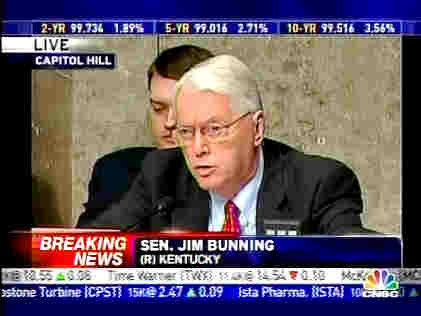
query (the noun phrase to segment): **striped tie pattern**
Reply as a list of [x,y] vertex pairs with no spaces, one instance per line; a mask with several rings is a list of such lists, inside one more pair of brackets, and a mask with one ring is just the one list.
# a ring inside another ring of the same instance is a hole
[[224,208],[225,210],[225,220],[222,231],[225,232],[241,234],[241,228],[239,220],[240,211],[238,207],[230,200],[225,204]]

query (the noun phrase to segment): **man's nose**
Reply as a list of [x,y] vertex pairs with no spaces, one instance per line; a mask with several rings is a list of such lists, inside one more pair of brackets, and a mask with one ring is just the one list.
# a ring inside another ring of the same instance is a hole
[[176,127],[176,123],[175,114],[172,108],[173,107],[170,107],[168,112],[167,119],[164,125],[165,125],[165,128],[168,129],[172,130],[173,129]]
[[206,139],[202,134],[199,127],[197,129],[194,136],[193,145],[194,152],[197,157],[199,157],[209,152],[209,145]]

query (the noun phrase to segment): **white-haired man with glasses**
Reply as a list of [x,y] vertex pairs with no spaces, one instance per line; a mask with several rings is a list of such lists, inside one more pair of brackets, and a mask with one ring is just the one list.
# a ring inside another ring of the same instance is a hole
[[[265,220],[298,220],[302,234],[330,234],[373,233],[362,227],[360,216],[363,208],[359,183],[353,172],[343,164],[335,160],[304,154],[284,144],[264,138],[264,112],[256,81],[250,69],[233,55],[219,55],[197,65],[187,72],[176,84],[172,112],[177,122],[176,137],[180,148],[156,151],[146,157],[142,170],[131,189],[122,201],[111,208],[118,208],[121,216],[117,219],[104,213],[95,224],[99,227],[109,227],[125,229],[136,224],[137,230],[156,231],[171,229],[187,231],[220,231],[248,235],[263,235],[266,231],[264,226]],[[148,215],[165,196],[172,199],[171,210],[164,216]]]

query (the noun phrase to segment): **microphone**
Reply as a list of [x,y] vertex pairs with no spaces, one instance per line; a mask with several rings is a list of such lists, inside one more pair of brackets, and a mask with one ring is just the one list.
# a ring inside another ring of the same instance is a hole
[[166,215],[173,211],[175,204],[175,199],[169,196],[165,196],[159,200],[158,201],[153,208],[153,211],[148,215],[150,216],[159,215],[161,216]]
[[121,230],[122,232],[126,232],[133,231],[134,228],[140,224],[145,220],[157,215],[162,216],[170,214],[174,209],[175,204],[175,200],[174,198],[169,196],[165,196],[157,201],[153,206],[151,211],[145,213],[137,222],[133,224],[128,226]]

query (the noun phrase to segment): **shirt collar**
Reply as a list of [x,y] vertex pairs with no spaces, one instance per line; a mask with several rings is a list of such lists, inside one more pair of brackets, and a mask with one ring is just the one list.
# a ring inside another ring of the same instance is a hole
[[[259,156],[257,168],[256,172],[252,179],[240,190],[232,200],[235,204],[240,210],[247,219],[250,214],[255,212],[251,206],[253,205],[253,201],[257,201],[257,196],[260,185],[262,181],[264,165],[263,152],[262,148],[260,146],[259,152]],[[212,190],[209,191],[213,205],[224,205],[228,200]]]

